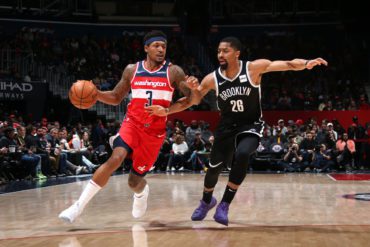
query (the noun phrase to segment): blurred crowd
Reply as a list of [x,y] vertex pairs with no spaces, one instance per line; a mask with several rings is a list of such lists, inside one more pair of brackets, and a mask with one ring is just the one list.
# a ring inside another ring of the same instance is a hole
[[268,169],[285,172],[321,172],[344,171],[349,173],[358,170],[369,169],[370,159],[370,122],[364,126],[360,124],[357,116],[353,116],[351,125],[346,129],[336,120],[323,119],[321,122],[317,122],[313,117],[306,122],[299,119],[295,121],[289,119],[287,123],[282,118],[273,126],[268,126],[264,130],[263,135],[251,168],[257,170],[264,169]]
[[[80,123],[64,126],[57,121],[44,118],[39,122],[33,122],[25,123],[22,116],[11,112],[0,115],[0,183],[5,183],[11,180],[28,179],[44,179],[93,173],[110,156],[109,138],[116,135],[120,127],[120,122],[116,121],[107,122],[97,119],[95,123]],[[266,125],[258,149],[249,162],[251,170],[268,170],[282,172],[326,172],[339,171],[352,172],[358,170],[366,170],[370,168],[370,123],[360,124],[357,116],[353,116],[352,123],[347,129],[343,128],[338,121],[325,119],[318,123],[313,117],[304,123],[301,119],[293,120],[280,119],[275,125]],[[192,120],[188,126],[181,120],[167,121],[166,132],[166,137],[157,159],[153,167],[152,172],[190,171],[203,172],[207,170],[214,139],[209,123],[202,121]],[[119,169],[128,173],[131,166],[131,160],[125,160]],[[223,170],[228,171],[230,167],[225,166]]]
[[[331,33],[299,34],[294,32],[274,35],[268,33],[251,36],[240,36],[243,45],[242,54],[243,59],[252,60],[261,58],[285,60],[283,59],[323,57],[330,63],[328,67],[322,67],[309,71],[277,73],[269,73],[264,76],[262,86],[263,110],[347,110],[370,109],[369,99],[364,85],[368,82],[367,68],[368,64],[368,49],[365,42],[360,38],[352,37],[344,32],[336,32]],[[63,37],[51,30],[42,32],[38,29],[22,28],[12,35],[0,37],[0,43],[3,50],[8,49],[15,50],[19,56],[26,56],[32,54],[34,62],[46,65],[48,70],[64,75],[72,75],[76,78],[91,79],[102,90],[112,89],[121,77],[122,71],[127,64],[137,62],[145,57],[142,43],[143,33],[125,32],[119,37],[99,37],[87,34],[73,37]],[[211,71],[206,71],[205,64],[200,64],[188,49],[184,39],[175,35],[169,35],[167,56],[173,63],[182,67],[186,74],[194,75],[200,80]],[[0,71],[0,78],[12,78],[17,80],[32,81],[42,80],[38,71],[20,71],[15,67]],[[209,42],[207,53],[214,68],[218,67],[217,56],[218,39],[213,42]],[[214,101],[211,96],[205,98],[201,105],[192,107],[193,110],[217,110]],[[177,94],[175,99],[182,96]]]

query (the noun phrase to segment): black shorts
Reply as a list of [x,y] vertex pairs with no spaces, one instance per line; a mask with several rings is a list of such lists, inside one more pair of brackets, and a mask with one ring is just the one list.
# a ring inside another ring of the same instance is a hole
[[214,168],[220,166],[230,167],[232,163],[235,151],[238,144],[240,140],[243,136],[250,135],[255,135],[261,138],[264,126],[262,122],[261,124],[247,125],[240,127],[233,129],[235,130],[222,132],[218,130],[216,133],[214,144],[213,144],[210,156],[210,161],[209,166]]

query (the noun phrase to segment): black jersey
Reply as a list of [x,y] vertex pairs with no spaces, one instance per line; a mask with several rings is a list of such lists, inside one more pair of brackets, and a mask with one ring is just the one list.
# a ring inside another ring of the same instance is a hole
[[250,132],[262,136],[263,125],[261,105],[261,89],[259,85],[252,84],[248,72],[248,66],[249,62],[240,61],[240,69],[238,74],[232,79],[225,77],[222,73],[220,68],[214,71],[214,74],[216,86],[217,104],[221,114],[221,118],[217,129],[217,133],[235,131],[238,133],[243,132]]

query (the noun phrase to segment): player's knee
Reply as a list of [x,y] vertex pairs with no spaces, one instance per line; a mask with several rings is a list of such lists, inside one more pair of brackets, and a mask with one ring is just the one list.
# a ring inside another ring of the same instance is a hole
[[218,176],[221,172],[223,168],[223,165],[220,165],[216,167],[209,167],[207,171],[207,175],[216,176]]
[[235,164],[238,165],[246,165],[248,164],[251,153],[247,150],[237,150],[237,152],[235,154]]
[[111,167],[113,168],[111,169],[117,169],[122,163],[124,158],[123,157],[119,155],[115,155],[113,154],[109,159],[107,162],[108,166]]

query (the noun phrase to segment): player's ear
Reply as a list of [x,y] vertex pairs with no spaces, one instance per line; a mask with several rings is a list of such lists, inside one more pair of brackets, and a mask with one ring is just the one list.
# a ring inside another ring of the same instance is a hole
[[145,45],[144,48],[144,50],[147,54],[148,52],[148,50],[149,46]]
[[239,58],[240,56],[241,51],[240,53],[240,51],[236,51],[236,57]]

